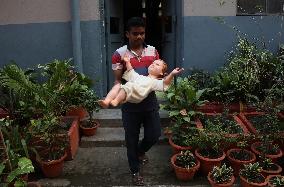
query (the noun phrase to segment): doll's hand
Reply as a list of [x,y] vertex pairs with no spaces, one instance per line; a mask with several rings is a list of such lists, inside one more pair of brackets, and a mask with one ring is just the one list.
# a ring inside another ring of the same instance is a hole
[[174,76],[181,73],[184,69],[185,68],[176,68],[171,72]]

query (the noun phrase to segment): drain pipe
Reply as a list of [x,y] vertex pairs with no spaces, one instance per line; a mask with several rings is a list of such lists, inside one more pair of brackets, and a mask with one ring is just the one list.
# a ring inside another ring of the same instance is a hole
[[73,55],[74,65],[75,65],[78,72],[83,73],[82,55],[81,38],[80,19],[80,5],[79,0],[71,0],[71,7],[72,25],[72,37],[73,51]]

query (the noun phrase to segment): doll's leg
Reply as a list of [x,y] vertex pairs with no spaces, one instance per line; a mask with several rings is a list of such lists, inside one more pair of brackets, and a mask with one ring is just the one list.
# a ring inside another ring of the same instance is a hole
[[110,103],[111,105],[115,107],[122,103],[126,98],[126,94],[125,90],[121,88],[119,92],[115,98],[116,99],[113,99]]
[[103,108],[108,108],[110,103],[113,99],[115,99],[119,92],[120,88],[120,85],[122,84],[115,84],[112,88],[107,95],[104,100],[100,100],[98,101],[99,105]]

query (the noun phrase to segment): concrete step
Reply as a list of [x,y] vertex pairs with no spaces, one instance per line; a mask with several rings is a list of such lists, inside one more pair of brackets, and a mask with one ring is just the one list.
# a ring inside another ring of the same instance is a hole
[[[85,147],[83,148],[92,147],[103,147],[105,146],[110,147],[121,146],[125,146],[125,136],[124,129],[121,127],[99,127],[97,130],[96,134],[93,136],[87,137],[85,136],[81,137],[80,147]],[[163,132],[159,140],[158,144],[166,144],[168,141]],[[143,137],[144,135],[144,130],[145,129],[141,128],[140,135],[140,141]]]
[[[122,125],[122,120],[121,109],[102,109],[97,113],[93,113],[94,118],[98,120],[101,124],[102,127],[121,127]],[[160,113],[161,123],[162,126],[167,126],[170,122],[169,118],[168,117],[168,112],[164,110],[160,110],[159,113]]]
[[[76,155],[74,160],[70,161],[64,163],[63,175],[56,179],[42,179],[39,181],[43,186],[54,187],[62,186],[83,187],[98,187],[121,186],[132,186],[128,165],[125,147],[100,147],[84,148],[80,147]],[[182,182],[177,180],[174,172],[170,164],[170,158],[172,154],[171,146],[167,145],[155,145],[147,154],[149,158],[149,163],[143,167],[142,171],[146,185],[147,186],[176,187],[180,186],[203,187],[208,187],[210,186],[205,176],[197,173],[193,180],[186,182]]]

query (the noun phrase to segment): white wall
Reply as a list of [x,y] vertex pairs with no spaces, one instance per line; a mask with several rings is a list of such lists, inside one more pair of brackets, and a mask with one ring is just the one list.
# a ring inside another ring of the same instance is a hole
[[[0,25],[15,24],[39,23],[52,22],[66,22],[71,20],[71,9],[70,4],[71,0],[0,0]],[[80,6],[81,20],[87,21],[88,20],[100,20],[99,5],[99,0],[80,0]]]

